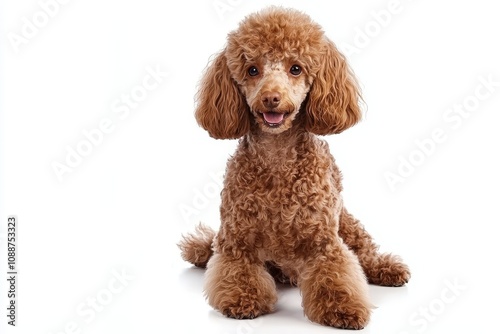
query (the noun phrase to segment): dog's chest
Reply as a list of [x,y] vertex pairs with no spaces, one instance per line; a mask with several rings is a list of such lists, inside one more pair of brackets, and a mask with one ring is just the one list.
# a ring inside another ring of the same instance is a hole
[[243,251],[252,252],[257,250],[262,260],[271,260],[282,263],[291,257],[310,254],[333,238],[338,228],[338,219],[342,203],[340,192],[340,176],[326,144],[318,140],[300,147],[285,151],[283,155],[268,156],[240,148],[228,163],[222,194],[221,211],[221,220],[222,226],[219,241],[219,249],[230,247],[234,251]]
[[329,220],[334,220],[340,198],[334,175],[336,170],[333,159],[324,146],[312,146],[293,151],[283,157],[271,157],[254,156],[240,152],[229,162],[222,199],[221,213],[223,220],[235,220],[239,219],[251,222],[248,227],[270,233],[297,233],[308,227],[312,221],[327,224]]

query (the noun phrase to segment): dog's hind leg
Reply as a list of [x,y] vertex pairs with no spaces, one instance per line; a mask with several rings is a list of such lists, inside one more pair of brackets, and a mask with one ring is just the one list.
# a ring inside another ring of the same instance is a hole
[[408,282],[410,278],[410,272],[408,267],[398,256],[390,254],[380,254],[378,251],[379,246],[375,244],[368,232],[366,231],[361,223],[343,208],[340,215],[339,234],[348,247],[356,254],[367,278],[369,283],[384,286],[401,286]]

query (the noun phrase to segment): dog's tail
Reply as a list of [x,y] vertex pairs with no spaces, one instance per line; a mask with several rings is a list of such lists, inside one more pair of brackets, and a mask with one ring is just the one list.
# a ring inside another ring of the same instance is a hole
[[194,233],[190,233],[184,236],[178,245],[181,250],[181,254],[182,258],[198,267],[205,268],[209,259],[213,255],[212,244],[214,238],[216,234],[214,230],[207,226],[200,224],[196,228]]

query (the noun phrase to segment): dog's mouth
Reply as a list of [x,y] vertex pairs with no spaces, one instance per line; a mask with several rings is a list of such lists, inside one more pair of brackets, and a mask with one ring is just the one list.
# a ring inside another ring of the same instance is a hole
[[272,111],[267,111],[269,112],[259,112],[265,124],[270,127],[278,127],[283,124],[286,118],[288,117],[289,113],[284,113]]

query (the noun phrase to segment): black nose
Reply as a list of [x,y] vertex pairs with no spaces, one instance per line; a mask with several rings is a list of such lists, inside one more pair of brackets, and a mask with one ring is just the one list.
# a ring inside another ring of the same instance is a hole
[[266,92],[262,94],[261,99],[261,100],[265,107],[270,109],[275,108],[279,105],[281,100],[281,96],[280,93],[276,92]]

